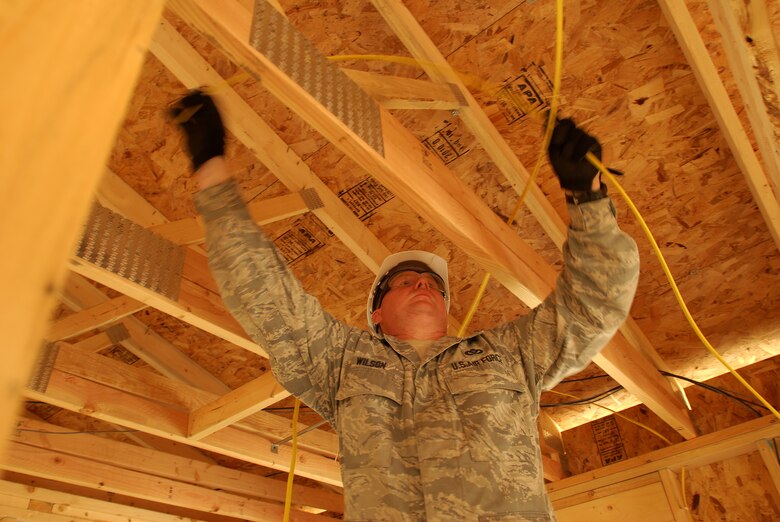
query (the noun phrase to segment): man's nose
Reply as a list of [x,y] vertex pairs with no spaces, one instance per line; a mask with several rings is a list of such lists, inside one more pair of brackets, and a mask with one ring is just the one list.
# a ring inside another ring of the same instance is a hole
[[430,289],[432,286],[432,280],[431,282],[428,278],[422,277],[418,277],[418,278],[415,285],[416,288],[426,288]]

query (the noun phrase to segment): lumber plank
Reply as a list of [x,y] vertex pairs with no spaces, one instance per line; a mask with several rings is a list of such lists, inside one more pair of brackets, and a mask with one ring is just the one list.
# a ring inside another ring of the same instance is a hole
[[340,68],[343,72],[387,109],[430,110],[457,110],[462,106],[449,84],[442,84],[424,80],[379,74],[347,68]]
[[777,451],[776,451],[778,440],[767,439],[763,439],[756,442],[757,449],[767,470],[773,486],[771,493],[778,506],[780,506],[780,463],[778,463]]
[[182,278],[178,300],[173,300],[101,267],[77,257],[72,257],[67,265],[72,271],[131,297],[145,304],[259,355],[268,358],[267,352],[251,339],[247,335],[235,320],[221,305],[221,299],[212,292],[190,282],[186,278]]
[[[0,374],[0,430],[9,429],[19,402],[20,393],[28,378],[66,272],[65,263],[89,210],[89,203],[144,62],[145,51],[163,7],[164,0],[118,0],[113,2],[77,3],[65,9],[58,0],[4,3],[0,27],[0,67],[10,75],[2,88],[3,129],[14,129],[3,133],[7,138],[3,146],[0,192],[4,195],[3,216],[0,226],[0,241],[13,255],[3,256],[0,262],[0,290],[4,296],[16,296],[13,313],[5,313],[0,323],[8,344]],[[0,453],[5,445],[5,437],[0,437]]]
[[687,511],[685,501],[682,497],[681,487],[681,483],[676,474],[668,469],[662,469],[657,472],[661,482],[669,504],[669,508],[674,518],[674,522],[690,522],[690,515]]
[[[303,214],[310,210],[300,193],[293,193],[250,203],[248,207],[250,214],[256,223],[260,225],[266,224]],[[175,244],[184,246],[203,242],[205,238],[205,227],[202,218],[199,216],[160,224],[149,228],[149,230],[166,238]]]
[[[132,367],[105,357],[94,354],[85,354],[60,342],[55,368],[71,375],[80,377],[148,400],[161,402],[179,411],[188,412],[215,401],[221,396],[136,368]],[[287,437],[290,433],[290,420],[267,412],[259,412],[235,424],[241,429],[261,436],[266,439],[275,440]],[[319,430],[314,430],[299,438],[299,448],[333,458],[338,454],[338,442],[336,434]],[[299,424],[299,430],[303,430],[307,427]]]
[[[3,469],[131,496],[209,513],[214,513],[254,521],[278,521],[284,512],[281,506],[225,492],[150,475],[83,458],[52,451],[43,452],[36,448],[16,442],[10,442],[11,450],[2,463]],[[292,520],[310,521],[327,520],[327,517],[315,515],[296,510]]]
[[84,310],[56,322],[50,328],[45,337],[46,341],[64,340],[98,328],[112,324],[127,316],[146,308],[146,305],[127,296],[120,296]]
[[744,175],[753,197],[759,208],[777,248],[780,249],[780,206],[765,172],[740,121],[736,111],[721,80],[684,0],[658,0],[660,7],[676,38],[709,104],[734,157]]
[[[268,59],[248,45],[251,21],[250,12],[234,2],[228,3],[211,0],[173,0],[169,6],[191,25],[215,40],[234,61],[245,64],[272,94],[307,121],[354,161],[365,169],[490,273],[502,284],[530,307],[538,305],[554,286],[555,272],[539,255],[488,208],[483,201],[443,164],[421,145],[415,137],[384,109],[380,109],[385,156],[379,154]],[[624,341],[620,347],[611,342],[602,353],[602,357],[632,366],[619,374],[628,390],[640,392],[644,387],[638,382],[626,382],[624,376],[641,375],[643,381],[654,382],[652,407],[667,406],[656,412],[685,438],[695,437],[695,430],[686,410],[670,386],[644,357],[636,359],[622,356],[620,349],[630,344]]]
[[[278,453],[271,452],[271,442],[257,435],[231,427],[225,428],[199,440],[189,440],[187,436],[188,412],[167,404],[129,394],[125,390],[117,389],[78,377],[55,368],[52,372],[45,393],[26,389],[25,396],[32,400],[40,400],[53,405],[113,423],[238,459],[287,472],[291,461],[291,450],[285,446],[278,447]],[[296,462],[296,474],[333,485],[341,486],[340,469],[332,459],[299,450]]]
[[[4,499],[15,498],[23,502],[26,507],[30,500],[49,503],[54,511],[61,514],[64,520],[73,520],[73,517],[80,517],[86,520],[103,520],[107,522],[173,522],[194,521],[194,519],[171,515],[137,507],[62,492],[41,487],[19,484],[6,480],[0,480],[0,493],[4,494]],[[24,519],[35,520],[27,516],[23,516]]]
[[548,493],[553,501],[562,498],[658,471],[667,468],[676,472],[683,466],[695,467],[754,451],[756,441],[780,436],[780,420],[770,415],[713,433],[699,436],[692,440],[686,441],[592,471],[580,474],[547,484]]
[[[56,433],[70,430],[44,422],[29,420],[19,420],[12,440],[44,450],[49,450],[74,456],[87,458],[103,463],[160,477],[251,497],[284,502],[287,485],[282,481],[266,478],[258,475],[198,461],[87,434],[75,438],[71,437],[58,437]],[[298,499],[297,503],[343,514],[343,500],[340,495],[328,491],[295,485],[293,498]]]
[[214,401],[191,412],[189,420],[189,436],[192,440],[201,438],[263,409],[291,395],[276,380],[271,372],[269,371]]
[[[129,337],[121,342],[123,346],[162,374],[205,390],[220,394],[229,391],[228,387],[192,360],[170,343],[148,328],[138,319],[130,317],[123,320],[121,324],[127,329]],[[102,291],[95,287],[80,275],[71,274],[66,284],[63,297],[68,305],[76,309],[86,308],[99,305],[109,299]]]
[[[777,46],[774,40],[765,0],[752,0],[748,2],[728,0],[708,0],[708,6],[722,39],[723,47],[745,106],[746,111],[753,131],[753,136],[758,146],[768,178],[774,190],[775,198],[780,197],[780,145],[777,140],[780,135],[780,120],[777,115],[772,114],[777,108],[780,85],[771,83],[780,79],[778,71],[772,72],[770,68],[761,67],[763,55],[771,55],[775,66],[780,65]],[[769,92],[764,93],[759,82],[759,78],[771,84],[765,88]]]

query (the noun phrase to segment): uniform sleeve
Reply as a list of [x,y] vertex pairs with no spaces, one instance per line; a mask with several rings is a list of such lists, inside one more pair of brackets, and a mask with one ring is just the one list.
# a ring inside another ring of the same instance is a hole
[[269,352],[272,371],[281,385],[327,419],[332,420],[334,410],[333,399],[339,376],[344,347],[351,329],[323,310],[317,299],[305,292],[299,282],[288,269],[284,260],[273,244],[252,220],[234,182],[230,181],[205,189],[196,195],[196,204],[206,223],[206,240],[210,268],[218,284],[225,305],[253,339]]
[[570,223],[567,240],[563,249],[564,270],[559,274],[554,291],[528,315],[502,327],[504,339],[519,345],[526,374],[539,393],[554,386],[562,379],[583,369],[612,337],[628,315],[638,282],[639,258],[635,241],[619,229],[615,217],[615,209],[609,197],[599,200],[578,205],[569,205]]

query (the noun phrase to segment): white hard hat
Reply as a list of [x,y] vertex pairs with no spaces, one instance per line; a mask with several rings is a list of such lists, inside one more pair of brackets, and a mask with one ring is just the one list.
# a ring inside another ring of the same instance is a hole
[[371,332],[378,335],[377,326],[373,323],[372,314],[381,303],[381,299],[385,291],[384,284],[393,275],[401,271],[410,270],[420,272],[431,272],[437,275],[443,281],[445,306],[449,313],[450,301],[450,294],[447,262],[438,255],[425,251],[411,250],[390,255],[383,262],[373,283],[367,299],[367,321]]

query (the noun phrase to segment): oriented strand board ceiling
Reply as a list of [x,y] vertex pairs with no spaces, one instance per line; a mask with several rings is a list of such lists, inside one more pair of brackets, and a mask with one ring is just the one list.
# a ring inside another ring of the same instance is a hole
[[[620,181],[647,220],[702,331],[726,359],[737,368],[777,356],[780,349],[780,258],[777,245],[690,65],[656,0],[565,2],[566,19],[561,114],[574,119],[602,141],[605,163],[626,173]],[[303,117],[288,108],[263,86],[270,78],[224,49],[223,33],[203,35],[190,1],[170,1],[109,160],[99,201],[146,227],[194,217],[194,184],[179,133],[165,115],[168,106],[200,82],[197,71],[204,60],[223,79],[211,85],[228,121],[227,159],[248,201],[257,204],[314,186],[320,198],[331,197],[325,208],[309,212],[304,204],[280,200],[277,215],[291,215],[262,225],[284,253],[294,273],[330,313],[352,325],[365,326],[365,294],[374,276],[370,244],[348,244],[339,237],[367,230],[384,250],[426,249],[450,259],[453,326],[463,320],[489,262],[462,248],[464,239],[420,215],[428,194],[395,194]],[[280,2],[287,19],[325,56],[344,58],[334,62],[352,75],[406,129],[425,154],[439,162],[503,222],[510,215],[519,195],[490,152],[494,144],[472,123],[480,109],[522,164],[530,170],[539,156],[542,127],[517,98],[543,110],[549,100],[553,70],[555,3],[538,1],[405,1],[423,31],[475,98],[470,108],[456,86],[440,88],[446,68],[423,69],[396,59],[412,55],[370,1],[352,0],[339,2]],[[125,363],[150,379],[141,384],[102,381],[102,385],[126,390],[128,397],[156,398],[158,409],[129,419],[128,427],[150,426],[150,434],[182,442],[186,437],[187,412],[264,377],[265,412],[207,436],[193,444],[226,467],[254,471],[268,460],[249,458],[244,433],[275,440],[287,437],[290,400],[273,386],[267,361],[247,342],[240,342],[240,328],[225,314],[203,262],[203,251],[196,241],[188,250],[184,264],[188,281],[179,301],[188,313],[177,314],[163,301],[140,299],[153,307],[137,312],[126,302],[128,336],[97,340],[95,329],[68,340],[114,359],[105,371],[112,374]],[[631,313],[636,332],[641,332],[668,371],[702,381],[726,372],[702,346],[687,324],[647,240],[621,198],[612,190],[622,227],[638,241],[642,262],[641,281]],[[29,409],[57,424],[89,428],[68,409],[118,424],[123,414],[81,398],[64,375],[77,375],[86,383],[98,380],[101,357],[63,346],[52,377],[60,394],[44,391],[36,398],[64,410],[39,405]],[[60,321],[128,290],[83,265],[76,271],[102,281],[96,287],[76,274],[70,281],[57,317]],[[703,2],[687,3],[743,125],[751,127],[714,23]],[[528,313],[530,307],[494,278],[469,328],[475,332]],[[524,207],[511,230],[556,271],[561,267],[559,248],[536,216]],[[302,439],[305,449],[321,459],[301,473],[334,485],[334,467],[324,465],[336,449],[326,426]],[[563,197],[546,162],[536,183],[550,210],[548,219],[567,220]],[[546,409],[562,429],[573,428],[606,414],[592,405]],[[564,392],[587,398],[613,385],[599,380],[562,385]],[[274,173],[260,161],[275,152],[297,165]],[[622,390],[608,406],[622,410],[641,402],[636,394]],[[262,119],[282,142],[264,138],[247,111]],[[333,210],[338,202],[359,220],[347,227]],[[767,26],[777,34],[780,15],[774,2]],[[173,57],[174,49],[197,53],[198,60]],[[320,418],[304,409],[303,423],[312,425]],[[290,454],[282,452],[274,468],[284,469]],[[580,377],[604,373],[593,364]],[[402,84],[399,78],[425,81],[424,86]],[[229,2],[250,12],[252,1]],[[415,177],[412,172],[395,172],[399,180]],[[113,398],[131,411],[135,402]],[[546,394],[545,402],[561,402],[562,397]],[[176,381],[200,388],[199,392],[179,387]],[[425,158],[413,157],[409,164],[420,166]],[[220,3],[202,1],[205,10]],[[237,95],[246,106],[228,99]]]

